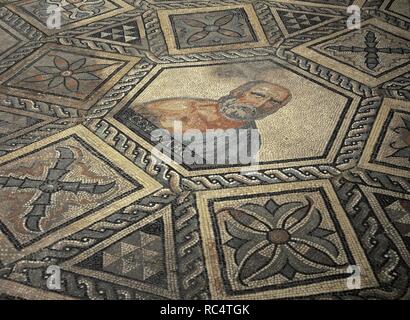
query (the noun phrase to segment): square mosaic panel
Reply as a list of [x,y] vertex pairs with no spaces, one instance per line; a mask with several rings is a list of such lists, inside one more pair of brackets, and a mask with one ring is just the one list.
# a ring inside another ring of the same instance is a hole
[[[3,157],[0,166],[0,198],[3,204],[0,211],[0,240],[3,249],[0,255],[2,261],[8,262],[27,254],[39,246],[62,237],[77,229],[83,225],[99,219],[110,213],[110,205],[119,206],[126,204],[137,195],[144,195],[155,187],[155,183],[142,179],[138,172],[132,172],[126,169],[127,163],[125,159],[118,158],[114,160],[113,150],[107,149],[98,151],[98,142],[92,134],[80,125],[51,137],[41,145],[37,143],[22,149],[10,156]],[[35,168],[34,172],[29,170]]]
[[136,63],[141,59],[113,54],[105,54],[82,49],[74,51],[63,46],[53,45],[45,45],[30,56],[16,65],[2,76],[0,87],[1,93],[21,95],[33,95],[45,101],[72,106],[87,110],[92,104],[113,86],[112,79],[119,79]]
[[376,86],[410,70],[409,59],[410,54],[409,39],[408,33],[401,29],[374,18],[364,21],[360,29],[356,30],[350,30],[346,29],[335,33],[306,43],[292,49],[295,52],[315,61],[319,60],[328,67],[342,73],[348,70],[352,77],[356,80],[369,85]]
[[330,185],[326,181],[308,184],[290,184],[279,187],[263,187],[246,190],[232,190],[229,195],[225,196],[213,191],[198,194],[198,203],[200,210],[200,222],[203,239],[216,239],[213,243],[206,241],[204,245],[205,256],[210,274],[213,299],[230,299],[280,298],[295,296],[311,295],[338,290],[348,290],[346,279],[349,275],[348,266],[358,264],[364,275],[363,287],[376,285],[376,280],[343,210],[334,200],[336,196]]
[[216,10],[212,10],[201,8],[196,9],[164,10],[159,11],[159,16],[161,24],[164,29],[169,52],[174,54],[183,53],[191,53],[203,51],[215,51],[223,49],[250,48],[257,46],[263,46],[268,44],[266,37],[251,4],[247,5],[227,6]]

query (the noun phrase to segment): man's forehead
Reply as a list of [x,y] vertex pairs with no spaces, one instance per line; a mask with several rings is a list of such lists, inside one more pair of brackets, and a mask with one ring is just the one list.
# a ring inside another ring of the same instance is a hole
[[253,85],[249,90],[256,90],[260,92],[268,93],[280,90],[284,90],[285,89],[277,85],[269,83],[257,83]]

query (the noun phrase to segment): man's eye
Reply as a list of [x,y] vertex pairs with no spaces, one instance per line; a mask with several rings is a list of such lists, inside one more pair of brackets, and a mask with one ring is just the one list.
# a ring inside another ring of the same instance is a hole
[[266,97],[266,95],[262,93],[256,92],[250,92],[253,94],[257,96],[257,97],[264,98]]

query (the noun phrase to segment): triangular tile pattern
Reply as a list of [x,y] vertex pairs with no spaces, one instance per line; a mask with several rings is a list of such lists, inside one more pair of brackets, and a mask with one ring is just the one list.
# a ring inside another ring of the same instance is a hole
[[294,12],[283,10],[276,10],[285,27],[289,34],[314,26],[331,19],[331,17],[323,15],[318,14],[314,14]]
[[141,44],[141,38],[139,29],[136,21],[130,21],[122,25],[117,26],[113,27],[110,27],[90,35],[92,37],[105,40],[109,40],[126,44],[139,45]]
[[168,286],[167,282],[163,241],[164,237],[164,225],[162,219],[159,219],[135,231],[126,237],[114,243],[83,261],[78,265],[84,268],[102,272],[105,272],[130,279],[139,281],[164,288]]

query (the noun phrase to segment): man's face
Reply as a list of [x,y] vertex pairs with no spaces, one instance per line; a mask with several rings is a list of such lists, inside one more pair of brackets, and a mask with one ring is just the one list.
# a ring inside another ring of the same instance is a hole
[[281,86],[267,82],[256,82],[246,84],[232,91],[228,96],[221,98],[220,102],[221,106],[221,112],[227,117],[234,120],[252,121],[263,118],[277,111],[285,105],[291,99],[291,94],[289,90]]

